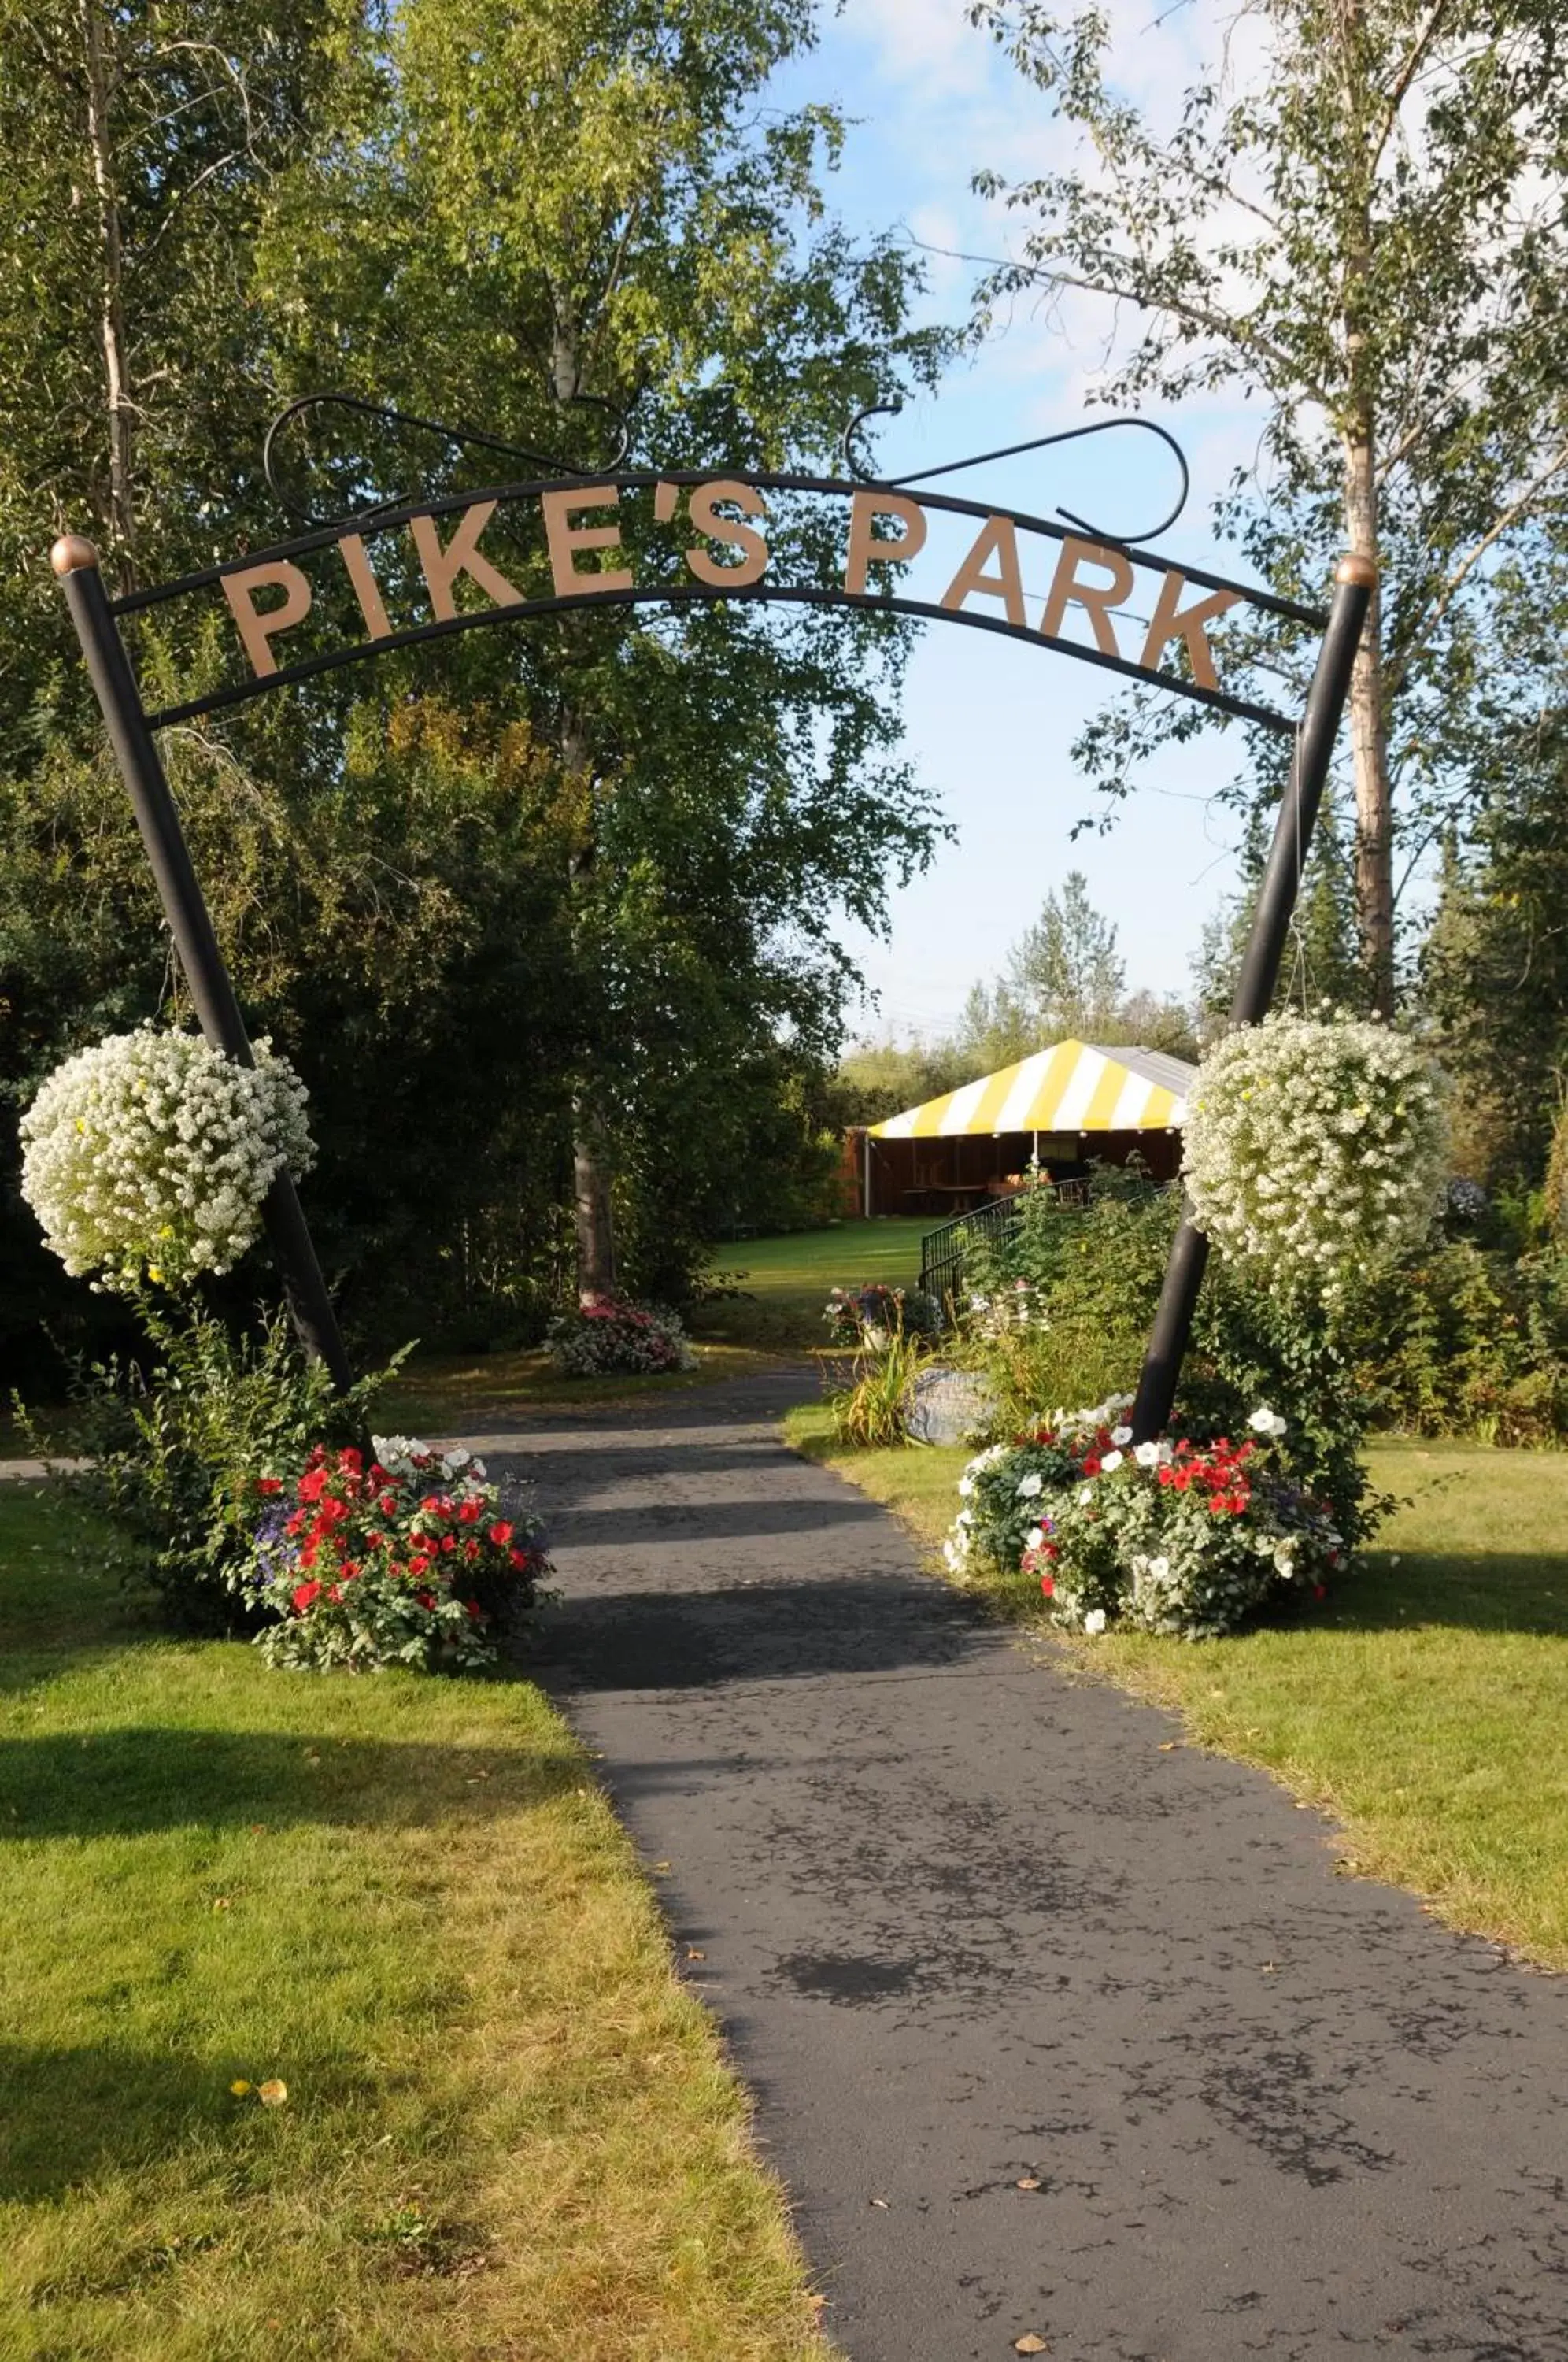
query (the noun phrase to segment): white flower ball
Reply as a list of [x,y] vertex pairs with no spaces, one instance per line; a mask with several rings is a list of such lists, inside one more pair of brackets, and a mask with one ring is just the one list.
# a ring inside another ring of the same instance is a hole
[[1225,1254],[1253,1266],[1268,1285],[1286,1289],[1305,1286],[1330,1297],[1368,1266],[1368,1257],[1390,1260],[1422,1242],[1442,1197],[1447,1166],[1447,1107],[1442,1079],[1417,1043],[1385,1024],[1333,1013],[1324,1019],[1278,1014],[1224,1036],[1206,1054],[1190,1096],[1182,1171],[1198,1224]]
[[135,1285],[144,1277],[179,1286],[204,1271],[226,1272],[257,1237],[266,1192],[284,1164],[299,1175],[314,1162],[304,1087],[289,1063],[258,1041],[254,1069],[242,1068],[193,1035],[147,1029],[108,1039],[64,1062],[43,1084],[21,1121],[24,1196],[41,1223],[49,1244],[74,1276],[98,1273],[111,1286]]

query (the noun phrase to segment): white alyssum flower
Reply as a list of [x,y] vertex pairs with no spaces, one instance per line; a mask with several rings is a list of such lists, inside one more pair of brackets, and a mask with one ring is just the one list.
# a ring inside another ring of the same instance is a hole
[[1331,1297],[1352,1277],[1422,1242],[1443,1194],[1447,1158],[1447,1094],[1439,1074],[1418,1044],[1388,1025],[1331,1011],[1313,1019],[1287,1013],[1229,1033],[1209,1049],[1192,1089],[1185,1134],[1183,1172],[1198,1224],[1225,1253],[1253,1265],[1270,1285],[1286,1288],[1306,1284]]
[[67,1060],[46,1079],[22,1120],[23,1191],[53,1249],[74,1276],[98,1273],[111,1286],[135,1285],[145,1276],[180,1286],[202,1271],[226,1272],[259,1235],[262,1202],[285,1164],[298,1175],[314,1163],[304,1086],[289,1063],[259,1040],[254,1068],[240,1067],[193,1035],[146,1028],[105,1040]]

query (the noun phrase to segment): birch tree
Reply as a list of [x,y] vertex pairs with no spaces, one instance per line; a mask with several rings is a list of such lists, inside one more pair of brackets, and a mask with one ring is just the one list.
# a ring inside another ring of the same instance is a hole
[[[812,39],[813,0],[405,0],[390,32],[391,80],[360,131],[301,175],[272,231],[270,281],[284,376],[340,386],[562,456],[604,449],[605,422],[581,397],[608,399],[635,427],[635,465],[801,468],[829,458],[852,412],[932,369],[938,343],[908,322],[915,270],[890,238],[856,245],[830,217],[819,184],[842,137],[831,109],[769,110],[767,78]],[[470,679],[521,701],[554,746],[576,800],[569,884],[582,1029],[575,1081],[574,1189],[581,1293],[602,1293],[617,1279],[611,1211],[617,1148],[670,1032],[673,971],[631,961],[656,882],[668,917],[683,907],[688,950],[718,991],[715,944],[744,939],[753,1014],[812,1034],[843,999],[845,970],[831,940],[835,901],[878,923],[888,877],[925,857],[931,819],[893,756],[903,631],[881,617],[779,618],[739,606],[642,621],[588,613],[454,657]],[[786,566],[792,540],[831,526],[770,502],[769,541]],[[406,455],[424,486],[442,481],[451,458],[428,441]],[[723,1054],[712,1032],[681,1039],[678,1067]],[[734,885],[727,909],[709,870],[712,846],[728,847]],[[638,530],[629,504],[620,513],[629,551]],[[373,462],[356,453],[348,472],[362,483]]]
[[[1078,149],[1069,167],[1010,183],[989,172],[978,182],[1022,226],[1017,251],[987,278],[987,304],[1030,292],[1101,303],[1115,351],[1101,389],[1115,403],[1229,391],[1261,403],[1257,462],[1238,475],[1221,521],[1280,588],[1320,597],[1342,549],[1373,557],[1381,577],[1356,660],[1350,711],[1359,957],[1370,999],[1387,1009],[1394,989],[1399,825],[1422,835],[1463,803],[1448,724],[1496,675],[1491,633],[1496,603],[1540,596],[1568,522],[1568,408],[1560,328],[1568,281],[1568,113],[1562,105],[1561,41],[1568,18],[1558,0],[1254,0],[1230,29],[1235,72],[1197,81],[1160,123],[1117,91],[1105,7],[1066,16],[1034,0],[978,0],[969,15],[1001,45]],[[1162,727],[1141,707],[1088,738],[1087,758],[1117,783]],[[1529,705],[1529,666],[1514,685]],[[1143,42],[1175,42],[1157,24]]]

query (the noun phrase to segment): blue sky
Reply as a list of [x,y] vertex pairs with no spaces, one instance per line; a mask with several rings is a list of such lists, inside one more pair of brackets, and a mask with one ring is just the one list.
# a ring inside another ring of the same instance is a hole
[[[996,975],[1002,954],[1070,867],[1084,870],[1096,902],[1117,922],[1131,986],[1184,991],[1203,922],[1235,880],[1235,822],[1211,800],[1244,752],[1238,734],[1212,734],[1153,766],[1110,834],[1069,839],[1071,823],[1099,807],[1068,755],[1078,728],[1112,693],[1096,670],[979,633],[928,629],[914,657],[904,702],[908,753],[958,831],[923,877],[900,894],[889,944],[845,933],[880,1000],[857,1021],[864,1038],[940,1031],[955,1018],[973,980]],[[1020,235],[1000,208],[970,194],[970,175],[984,165],[1014,178],[1061,165],[1070,154],[1041,99],[965,19],[964,0],[846,0],[814,52],[778,78],[778,103],[833,100],[855,121],[832,202],[853,228],[900,227],[928,246],[997,254]],[[1108,320],[1086,303],[1055,316],[1024,304],[977,354],[956,366],[942,392],[887,428],[878,447],[892,473],[1082,423],[1084,395],[1101,368]],[[1111,529],[1163,504],[1166,476],[1154,439],[1132,437],[1003,464],[944,487],[1048,513],[1062,501]],[[1194,473],[1193,498],[1160,551],[1239,574],[1238,559],[1211,538],[1209,503],[1257,435],[1256,415],[1218,402],[1157,416],[1179,435]],[[1176,95],[1199,61],[1207,6],[1162,17],[1157,0],[1116,0],[1118,78],[1155,108]],[[932,315],[966,319],[973,268],[930,257]],[[1146,439],[1149,460],[1128,456]]]

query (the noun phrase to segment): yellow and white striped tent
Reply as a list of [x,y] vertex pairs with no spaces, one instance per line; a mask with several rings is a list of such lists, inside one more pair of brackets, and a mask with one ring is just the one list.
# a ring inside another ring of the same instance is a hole
[[1105,1048],[1071,1038],[868,1128],[875,1139],[927,1139],[998,1134],[1164,1131],[1182,1126],[1196,1067],[1171,1055],[1141,1048]]

